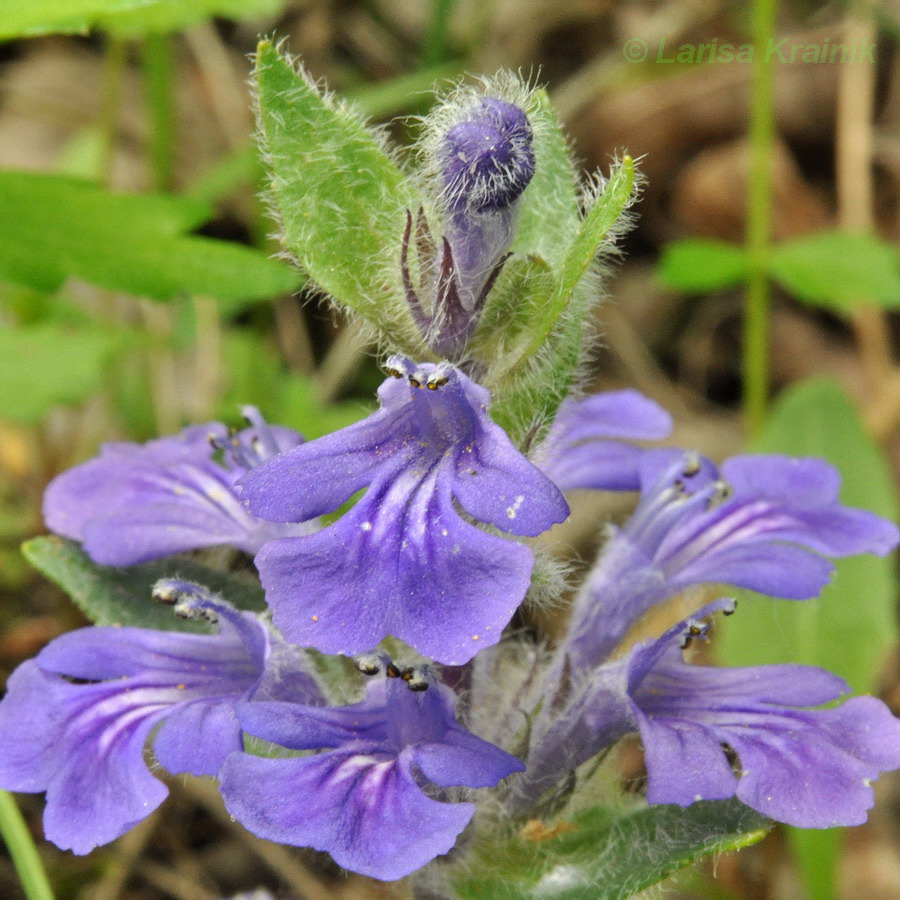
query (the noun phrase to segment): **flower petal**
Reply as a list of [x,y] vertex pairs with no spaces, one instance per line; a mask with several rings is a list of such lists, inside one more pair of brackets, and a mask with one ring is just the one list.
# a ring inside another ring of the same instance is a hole
[[228,811],[253,833],[269,840],[328,851],[339,865],[359,873],[389,882],[404,877],[439,855],[448,852],[473,815],[475,806],[467,803],[445,804],[428,798],[414,782],[408,757],[380,758],[336,751],[316,756],[290,759],[266,759],[242,753],[230,755],[221,773],[222,792]]
[[537,453],[539,467],[563,490],[586,488],[608,490],[637,490],[640,486],[639,462],[645,451],[627,442],[639,440],[656,440],[666,437],[672,429],[672,417],[660,406],[637,391],[628,389],[601,393],[578,399],[567,399],[560,407],[549,433]]
[[255,558],[277,625],[289,640],[330,653],[353,655],[369,651],[389,633],[406,641],[423,654],[446,664],[463,664],[482,647],[495,643],[528,588],[533,556],[526,547],[489,535],[461,520],[452,505],[448,470],[436,465],[424,473],[409,470],[393,480],[379,479],[349,513],[331,527],[305,538],[272,541]]

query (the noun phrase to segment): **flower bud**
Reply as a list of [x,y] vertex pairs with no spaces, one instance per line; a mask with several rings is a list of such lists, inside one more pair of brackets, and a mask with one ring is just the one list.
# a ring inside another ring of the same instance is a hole
[[445,135],[439,151],[441,159],[447,207],[452,213],[498,211],[510,206],[522,193],[532,178],[535,164],[532,143],[532,130],[524,111],[511,103],[495,97],[481,97],[467,110],[464,118],[452,126]]
[[[438,217],[443,218],[442,234],[433,234],[434,222],[427,221],[424,210],[419,210],[413,236],[413,216],[409,215],[401,252],[401,265],[407,299],[415,321],[432,350],[451,360],[461,359],[478,323],[486,298],[502,268],[515,233],[516,202],[534,175],[535,163],[532,127],[523,108],[528,102],[528,90],[512,76],[492,86],[518,101],[514,103],[496,96],[480,96],[466,87],[446,98],[426,122],[422,143],[424,168]],[[409,254],[413,244],[418,258],[419,285],[412,284]]]

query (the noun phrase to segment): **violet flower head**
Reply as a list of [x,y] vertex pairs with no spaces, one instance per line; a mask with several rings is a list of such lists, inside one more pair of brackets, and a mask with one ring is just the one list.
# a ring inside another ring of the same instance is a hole
[[310,525],[282,525],[260,520],[248,514],[235,494],[234,482],[258,463],[302,442],[301,436],[287,428],[267,425],[254,407],[245,407],[243,411],[251,425],[232,435],[224,424],[214,422],[187,428],[179,435],[161,438],[142,445],[122,442],[103,445],[100,456],[60,474],[48,486],[44,499],[44,516],[49,529],[80,542],[94,561],[104,565],[128,566],[174,553],[227,543],[253,554],[267,541],[275,537],[309,532]]
[[314,703],[318,695],[312,679],[291,662],[288,647],[273,648],[266,628],[254,615],[238,612],[196,584],[169,580],[158,583],[156,593],[185,617],[200,617],[218,621],[218,634],[166,632],[130,627],[90,627],[71,632],[52,641],[36,658],[21,665],[9,679],[7,695],[0,704],[0,787],[19,792],[46,792],[45,835],[58,846],[81,855],[120,836],[152,812],[169,791],[147,768],[143,751],[153,730],[160,725],[151,742],[159,765],[171,772],[214,776],[229,753],[242,747],[241,730],[235,711],[236,704],[256,694],[281,696],[276,684],[283,678],[294,693]]
[[725,583],[788,599],[806,599],[819,595],[834,567],[828,558],[868,552],[884,555],[897,544],[897,527],[872,513],[842,506],[838,497],[840,477],[834,468],[819,459],[756,455],[738,456],[726,461],[719,472],[711,462],[695,455],[664,451],[646,451],[640,462],[642,498],[633,516],[621,530],[614,531],[576,601],[568,644],[569,659],[577,668],[591,668],[604,660],[646,610],[690,586],[705,583]]
[[512,535],[535,536],[566,518],[569,508],[555,485],[516,450],[503,430],[488,418],[489,393],[447,363],[417,365],[399,356],[388,360],[389,377],[378,390],[381,408],[366,419],[330,435],[299,446],[252,469],[239,483],[252,513],[279,521],[303,521],[332,511],[362,488],[368,491],[338,522],[312,535],[269,541],[255,558],[276,624],[289,640],[330,653],[353,655],[370,651],[388,634],[398,636],[427,657],[449,664],[463,664],[482,647],[495,643],[528,589],[534,557],[526,546],[488,533],[463,519],[459,510]]
[[561,404],[548,433],[535,454],[537,466],[564,491],[579,489],[634,491],[640,488],[640,460],[644,450],[630,442],[642,440],[657,440],[667,437],[672,427],[672,416],[659,405],[634,389],[598,393],[578,399],[567,399]]
[[[696,619],[674,626],[660,638],[635,647],[627,659],[599,671],[594,701],[592,726],[597,734],[639,730],[644,746],[648,781],[647,798],[650,803],[673,803],[686,806],[700,799],[723,799],[733,796],[767,816],[798,827],[817,828],[862,824],[874,802],[871,782],[882,773],[900,767],[900,723],[882,702],[872,697],[855,697],[836,707],[818,708],[844,695],[849,689],[839,677],[816,667],[789,664],[727,669],[686,664],[682,657],[685,643],[706,630]],[[703,617],[728,603],[720,601],[701,610]],[[722,746],[736,753],[738,764],[733,766]]]
[[468,732],[454,717],[455,695],[446,685],[437,684],[427,670],[402,670],[387,662],[374,679],[363,702],[341,708],[316,708],[293,703],[248,703],[239,708],[240,721],[248,733],[294,751],[321,750],[320,754],[288,758],[265,758],[244,753],[231,754],[221,772],[221,788],[228,812],[259,837],[287,844],[312,847],[330,853],[340,866],[382,880],[397,880],[451,849],[475,812],[474,803],[448,803],[434,798],[439,789],[460,786],[472,788],[492,786],[524,766],[513,756]]
[[[459,359],[476,329],[485,300],[501,270],[515,233],[516,202],[530,182],[535,170],[532,128],[521,107],[499,97],[468,97],[460,103],[449,102],[442,107],[432,130],[437,132],[427,150],[427,167],[433,170],[433,178],[439,186],[439,203],[445,219],[442,239],[436,242],[421,209],[417,214],[413,243],[413,217],[409,213],[401,251],[401,268],[409,307],[421,332],[435,352],[451,359]],[[415,245],[419,274],[418,288],[413,285],[409,260],[411,242]]]
[[535,169],[532,128],[524,111],[508,101],[494,97],[481,97],[462,111],[458,120],[446,132],[438,152],[444,183],[444,194],[447,207],[453,214],[508,209],[530,183]]
[[734,668],[689,665],[682,656],[692,640],[706,637],[710,624],[703,620],[717,611],[734,612],[734,601],[720,600],[703,607],[696,616],[676,624],[658,639],[637,644],[625,658],[606,663],[580,678],[568,702],[537,724],[524,778],[516,785],[519,805],[533,803],[578,766],[629,733],[639,732],[644,746],[648,803],[689,805],[697,801],[733,797],[775,820],[802,827],[821,828],[862,823],[874,801],[870,783],[882,773],[900,767],[900,723],[883,703],[871,697],[855,697],[836,707],[818,708],[843,696],[849,689],[839,677],[816,667],[789,664]]

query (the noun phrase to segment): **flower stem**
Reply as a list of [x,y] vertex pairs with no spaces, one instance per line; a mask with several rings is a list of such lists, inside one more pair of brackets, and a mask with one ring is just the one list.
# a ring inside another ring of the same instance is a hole
[[777,0],[755,0],[753,7],[753,44],[757,49],[753,61],[749,140],[750,144],[750,166],[748,183],[746,247],[749,265],[744,324],[743,380],[745,418],[750,436],[759,432],[765,420],[769,385],[769,316],[770,292],[767,272],[771,245],[772,162],[775,128],[774,101],[774,63],[763,51],[774,34]]
[[41,860],[26,824],[15,800],[8,792],[0,790],[0,832],[19,876],[25,896],[29,900],[53,900],[53,893]]
[[143,50],[143,70],[150,126],[149,152],[153,189],[161,191],[171,190],[174,170],[174,129],[173,56],[170,36],[162,34],[150,34],[145,39]]
[[422,53],[422,63],[426,66],[434,65],[446,61],[448,50],[448,38],[450,21],[455,4],[455,0],[432,0],[432,7],[431,20],[424,38]]
[[101,147],[99,156],[97,177],[99,182],[108,186],[112,183],[112,175],[113,161],[117,140],[118,121],[126,63],[125,43],[121,39],[108,35],[106,39],[103,67],[103,83],[101,105],[98,124],[101,136]]

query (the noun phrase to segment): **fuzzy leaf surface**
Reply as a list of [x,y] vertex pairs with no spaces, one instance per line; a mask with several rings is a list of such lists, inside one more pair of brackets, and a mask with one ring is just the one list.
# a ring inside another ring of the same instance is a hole
[[584,218],[574,240],[570,243],[561,263],[555,288],[544,309],[540,320],[535,322],[535,332],[523,355],[525,359],[530,358],[543,344],[567,309],[576,290],[632,198],[635,175],[633,162],[630,157],[625,157],[621,164],[612,174]]
[[589,898],[623,900],[651,886],[706,855],[739,849],[763,839],[771,823],[736,800],[698,802],[685,809],[674,806],[647,807],[622,815],[601,807],[587,809],[572,819],[573,828],[545,841],[529,841],[517,834],[503,846],[487,848],[481,859],[476,859],[478,876],[463,876],[454,884],[461,900],[585,900]]
[[536,91],[536,108],[529,111],[529,118],[533,128],[535,164],[534,176],[519,201],[516,234],[511,250],[515,254],[536,256],[553,266],[559,265],[566,248],[572,244],[580,226],[579,197],[567,141],[545,91]]
[[254,611],[264,610],[263,592],[258,585],[208,567],[188,557],[179,555],[130,567],[107,567],[96,564],[85,554],[77,543],[54,535],[33,538],[21,545],[23,553],[31,564],[65,591],[87,618],[97,625],[124,625],[167,630],[205,630],[198,623],[177,618],[168,607],[155,602],[151,596],[152,587],[159,578],[175,576],[205,585],[239,608]]
[[403,174],[383,150],[360,116],[343,102],[321,92],[267,41],[258,47],[255,77],[258,90],[259,130],[270,178],[270,196],[281,225],[283,242],[317,284],[340,303],[346,305],[390,335],[394,344],[413,350],[419,345],[400,281],[399,253],[407,208],[415,212],[419,204],[403,181]]

